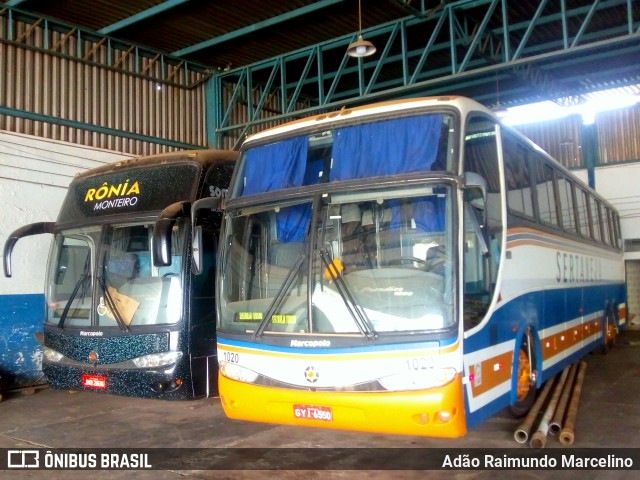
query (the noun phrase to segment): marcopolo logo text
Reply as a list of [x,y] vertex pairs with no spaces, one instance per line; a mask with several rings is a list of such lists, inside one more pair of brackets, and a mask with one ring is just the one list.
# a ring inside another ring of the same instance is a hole
[[332,343],[328,340],[291,340],[290,347],[310,347],[314,348],[321,347],[330,347]]

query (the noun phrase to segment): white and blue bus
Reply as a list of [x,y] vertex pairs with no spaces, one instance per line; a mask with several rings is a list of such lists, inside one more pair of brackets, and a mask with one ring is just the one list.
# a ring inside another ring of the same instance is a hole
[[618,214],[612,206],[520,133],[502,125],[490,110],[471,100],[457,96],[382,103],[319,115],[254,134],[244,142],[225,206],[217,279],[219,390],[225,414],[236,419],[365,431],[456,438],[506,406],[519,416],[529,409],[541,384],[594,348],[608,346],[625,320],[625,279]]
[[39,339],[43,347],[43,372],[52,388],[103,392],[112,394],[164,399],[188,399],[217,394],[217,367],[215,341],[214,270],[222,212],[206,208],[207,203],[226,194],[238,152],[203,150],[169,153],[117,162],[79,173],[72,181],[56,222],[43,222],[27,225],[11,233],[4,246],[4,276],[11,276],[11,255],[16,242],[27,236],[46,233],[54,234],[46,273],[44,325]]

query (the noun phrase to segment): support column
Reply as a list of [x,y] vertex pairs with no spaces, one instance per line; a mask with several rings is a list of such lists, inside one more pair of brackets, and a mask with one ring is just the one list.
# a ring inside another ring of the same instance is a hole
[[216,75],[212,75],[206,80],[205,87],[205,117],[206,139],[208,148],[217,149],[223,148],[223,145],[216,132],[219,120],[218,115],[218,111],[219,98],[217,86],[219,83]]
[[597,127],[595,123],[591,123],[587,124],[583,124],[581,133],[582,141],[582,150],[584,165],[587,170],[588,178],[588,183],[591,188],[595,189],[595,167],[599,165],[600,161],[599,156],[599,148]]

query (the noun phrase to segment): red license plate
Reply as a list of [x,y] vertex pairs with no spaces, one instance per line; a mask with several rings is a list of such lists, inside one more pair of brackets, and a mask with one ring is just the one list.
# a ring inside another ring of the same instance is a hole
[[100,389],[106,389],[106,377],[102,376],[92,375],[82,375],[82,385],[85,387]]
[[293,411],[295,418],[325,421],[331,422],[333,420],[332,415],[332,411],[331,407],[323,406],[309,405],[297,404],[293,404]]

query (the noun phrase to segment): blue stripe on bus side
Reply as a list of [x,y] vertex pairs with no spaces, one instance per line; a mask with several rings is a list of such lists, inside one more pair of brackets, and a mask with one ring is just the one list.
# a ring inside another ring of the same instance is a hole
[[500,306],[494,313],[486,326],[466,339],[464,343],[464,353],[467,354],[512,339],[517,332],[523,330],[524,326],[531,325],[538,332],[543,329],[552,327],[566,321],[574,320],[582,316],[588,316],[603,310],[607,301],[618,303],[624,302],[624,284],[614,284],[583,287],[576,287],[530,292],[516,298]]
[[[531,325],[539,336],[540,331],[582,317],[592,318],[594,314],[603,311],[607,302],[618,304],[625,300],[625,284],[613,284],[582,287],[576,287],[532,292],[513,299],[496,310],[486,326],[480,331],[466,339],[464,343],[464,353],[468,354],[512,339],[516,333],[519,340],[525,327]],[[512,392],[498,397],[486,405],[473,412],[470,411],[468,398],[465,393],[465,407],[467,411],[467,425],[470,429],[512,403]],[[595,346],[592,342],[581,349],[567,355],[565,359],[548,367],[539,377],[539,385],[560,372],[565,367],[578,360]],[[536,358],[540,369],[542,356],[540,345],[536,345]]]

